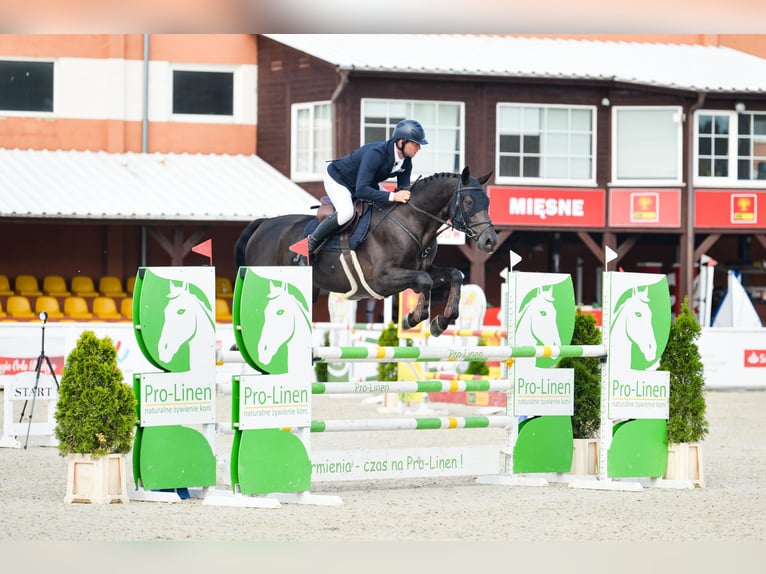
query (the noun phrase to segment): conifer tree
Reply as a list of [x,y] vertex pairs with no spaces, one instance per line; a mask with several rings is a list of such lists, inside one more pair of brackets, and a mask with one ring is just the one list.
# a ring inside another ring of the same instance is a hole
[[[599,357],[568,357],[562,359],[559,364],[559,368],[574,368],[574,402],[572,422],[574,438],[593,438],[597,435],[600,428],[600,412],[601,380],[600,375],[601,363]],[[589,314],[583,314],[579,306],[576,311],[574,329],[572,339],[572,345],[600,345],[602,340],[601,332],[598,328],[595,318]]]
[[704,394],[704,379],[703,366],[697,343],[701,331],[701,327],[688,305],[688,297],[684,297],[681,312],[674,320],[671,326],[668,342],[658,369],[670,372],[669,415],[667,429],[668,443],[690,443],[702,440],[708,432],[708,423],[705,417],[706,405]]

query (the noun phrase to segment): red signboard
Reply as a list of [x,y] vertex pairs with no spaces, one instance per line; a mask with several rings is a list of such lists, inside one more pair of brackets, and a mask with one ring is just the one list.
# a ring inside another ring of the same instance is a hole
[[681,223],[681,192],[677,189],[610,189],[609,194],[610,199],[609,218],[609,226],[622,227],[680,228]]
[[695,192],[695,227],[706,228],[733,228],[754,226],[759,227],[766,227],[766,191],[754,190],[697,190]]
[[744,354],[743,367],[748,368],[757,367],[766,368],[766,349],[745,349]]
[[605,223],[605,192],[601,189],[557,189],[489,186],[487,190],[490,197],[490,217],[495,225],[528,226],[554,225],[568,227],[603,227]]

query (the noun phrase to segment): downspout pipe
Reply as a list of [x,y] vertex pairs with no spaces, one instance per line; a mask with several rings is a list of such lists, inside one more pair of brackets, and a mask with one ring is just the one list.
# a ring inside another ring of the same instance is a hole
[[331,97],[331,129],[335,135],[332,139],[332,157],[334,158],[338,156],[337,152],[339,135],[336,130],[337,120],[336,103],[341,94],[348,83],[349,70],[340,69],[339,71],[340,79]]
[[[143,93],[142,126],[142,140],[141,149],[142,153],[148,153],[148,131],[149,127],[148,116],[149,94],[149,73],[150,51],[150,34],[144,32],[143,37]],[[140,248],[141,250],[140,254],[141,266],[146,266],[147,262],[147,232],[146,225],[141,225]]]
[[687,145],[687,168],[686,185],[687,205],[685,235],[685,240],[681,256],[681,266],[683,275],[682,288],[677,290],[677,297],[688,296],[690,306],[693,306],[693,295],[692,290],[694,275],[694,263],[695,241],[694,220],[695,208],[693,179],[695,171],[694,156],[694,113],[704,105],[706,97],[706,92],[698,92],[696,101],[689,109],[687,113],[687,135],[686,139]]
[[146,33],[143,36],[143,99],[142,122],[142,153],[148,153],[148,115],[149,93],[149,64],[150,60],[149,56],[150,48],[150,34]]

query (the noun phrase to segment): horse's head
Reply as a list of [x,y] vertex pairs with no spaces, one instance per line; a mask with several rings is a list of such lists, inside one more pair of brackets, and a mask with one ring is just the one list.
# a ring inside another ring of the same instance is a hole
[[163,329],[158,344],[158,351],[160,360],[166,363],[170,362],[183,344],[195,335],[197,327],[196,315],[190,307],[196,303],[196,299],[189,291],[188,282],[179,286],[171,281],[168,296],[168,303],[165,308]]
[[268,302],[264,310],[264,323],[258,345],[258,360],[266,365],[270,364],[281,347],[291,340],[295,332],[297,326],[304,324],[311,325],[308,316],[308,311],[288,290],[288,285],[285,281],[278,287],[274,282],[270,282],[267,298]]
[[533,337],[535,344],[543,345],[560,346],[561,341],[556,320],[556,310],[553,304],[555,300],[552,294],[552,289],[550,286],[547,290],[540,286],[537,290],[535,295],[520,310],[520,316],[525,316],[528,320],[528,327],[530,332]]
[[489,179],[493,172],[491,172],[479,178],[471,176],[469,168],[465,167],[460,176],[450,209],[449,217],[454,227],[463,232],[469,237],[473,238],[481,250],[489,254],[497,247],[498,237],[489,216],[489,198],[483,186]]
[[652,315],[646,290],[641,290],[635,287],[630,298],[624,303],[622,311],[625,315],[626,334],[629,339],[637,345],[647,361],[653,361],[657,353],[657,346],[652,325]]

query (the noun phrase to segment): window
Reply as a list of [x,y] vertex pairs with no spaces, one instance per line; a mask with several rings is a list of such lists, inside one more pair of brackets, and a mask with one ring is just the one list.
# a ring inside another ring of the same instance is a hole
[[234,76],[233,72],[193,71],[173,70],[173,85],[172,108],[173,114],[185,114],[223,116],[233,116],[234,112],[233,106]]
[[331,106],[330,102],[316,102],[312,103],[293,104],[291,112],[291,178],[295,181],[314,181],[323,179],[327,161],[332,160],[332,137]]
[[419,176],[426,176],[441,172],[459,173],[464,168],[464,104],[457,102],[444,102],[364,99],[362,105],[361,139],[362,144],[389,139],[397,123],[404,119],[415,119],[423,125],[428,145],[422,147],[413,162],[413,180]]
[[0,61],[0,110],[26,112],[53,112],[53,82],[54,64],[50,62]]
[[613,112],[613,140],[614,144],[612,172],[612,181],[617,184],[638,183],[643,185],[656,184],[679,184],[682,180],[682,109],[678,107],[614,107]]
[[595,172],[593,152],[595,148],[594,107],[543,106],[528,104],[508,104],[500,103],[497,107],[496,174],[498,184],[524,181],[538,183],[573,184],[579,185],[595,182]]
[[731,185],[766,179],[766,113],[737,113],[733,111],[701,111],[696,114],[695,129],[696,174],[699,184],[709,183],[715,185]]

